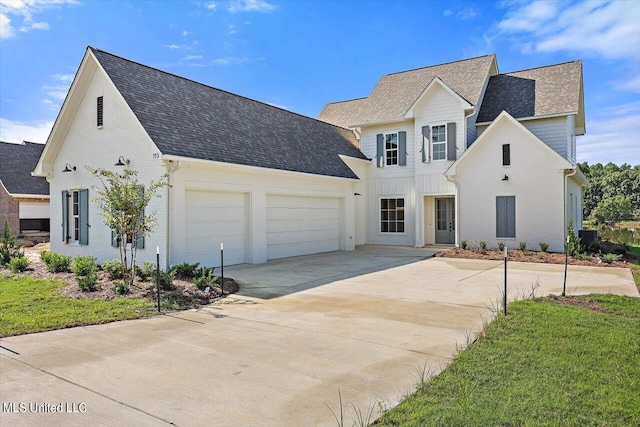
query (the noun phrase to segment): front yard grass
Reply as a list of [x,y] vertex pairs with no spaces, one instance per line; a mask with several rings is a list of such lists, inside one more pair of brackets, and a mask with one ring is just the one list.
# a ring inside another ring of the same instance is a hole
[[550,425],[590,426],[601,425],[640,425],[640,307],[640,298],[607,295],[590,295],[582,297],[549,297],[532,301],[521,301],[510,304],[508,317],[499,316],[485,328],[485,335],[457,355],[454,361],[439,375],[422,385],[395,408],[385,413],[376,424],[383,425],[426,426]]
[[147,317],[155,314],[156,308],[154,303],[144,298],[118,298],[111,300],[89,299],[75,299],[61,296],[59,290],[67,284],[58,280],[38,279],[21,276],[6,276],[0,275],[0,337],[19,335],[77,326],[106,323],[114,321]]

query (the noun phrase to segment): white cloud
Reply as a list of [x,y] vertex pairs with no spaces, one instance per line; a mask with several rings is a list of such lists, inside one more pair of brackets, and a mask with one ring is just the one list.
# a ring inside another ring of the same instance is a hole
[[237,31],[235,25],[231,24],[228,27],[228,34],[235,34]]
[[271,4],[264,0],[233,0],[227,9],[230,13],[245,12],[258,12],[265,13],[270,12],[276,9],[275,5]]
[[43,21],[38,22],[34,21],[34,15],[38,14],[47,9],[72,4],[77,4],[77,0],[4,0],[0,2],[0,40],[8,39],[16,35],[15,27],[12,24],[12,20],[9,16],[16,18],[16,22],[20,22],[19,29],[20,32],[28,32],[32,30],[47,30],[50,28],[48,23]]
[[10,142],[18,143],[24,140],[32,142],[45,143],[48,137],[54,122],[52,121],[41,121],[29,123],[24,123],[10,120],[4,118],[0,118],[0,140]]
[[574,52],[587,56],[612,59],[623,59],[640,60],[640,24],[640,8],[635,1],[585,1],[577,3],[571,3],[544,1],[536,1],[529,3],[511,3],[516,5],[497,26],[499,31],[516,37],[521,36],[519,42],[526,53],[563,51]]
[[578,162],[588,161],[590,163],[605,163],[612,162],[618,164],[627,163],[634,165],[640,164],[640,100],[618,106],[600,110],[596,118],[588,121],[588,134],[577,139],[577,146]]
[[456,14],[456,17],[461,20],[466,20],[474,18],[477,14],[478,12],[474,9],[471,7],[466,7],[460,11]]
[[182,58],[182,61],[189,61],[202,59],[204,57],[201,55],[187,55]]
[[182,37],[185,37],[191,34],[193,34],[187,31],[188,30],[183,30],[181,33]]
[[616,90],[629,92],[640,93],[640,73],[636,73],[631,75],[624,79],[612,82],[613,86]]
[[42,101],[53,109],[57,109],[65,98],[75,75],[73,74],[56,74],[51,76],[53,83],[48,85],[42,86],[46,93],[48,97]]
[[443,11],[443,16],[451,16],[453,13],[451,9],[447,9]]
[[215,2],[210,2],[206,4],[205,7],[210,10],[215,10],[217,6]]

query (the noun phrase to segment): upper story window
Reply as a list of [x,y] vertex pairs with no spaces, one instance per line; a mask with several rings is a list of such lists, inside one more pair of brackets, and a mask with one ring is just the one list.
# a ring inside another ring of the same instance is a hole
[[503,144],[502,147],[502,162],[503,166],[509,166],[510,164],[510,144]]
[[99,96],[98,98],[97,96],[97,126],[102,128],[103,124],[103,96]]
[[439,125],[431,127],[432,141],[432,156],[433,160],[443,160],[447,159],[447,138],[446,125]]
[[389,133],[384,135],[385,149],[385,165],[398,165],[398,133]]

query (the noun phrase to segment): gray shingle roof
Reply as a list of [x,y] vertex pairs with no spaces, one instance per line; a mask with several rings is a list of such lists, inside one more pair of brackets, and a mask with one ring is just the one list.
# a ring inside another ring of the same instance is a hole
[[439,78],[460,96],[473,105],[477,105],[480,101],[483,86],[492,64],[495,60],[495,54],[479,57],[386,75],[382,77],[368,97],[354,100],[327,104],[319,115],[319,119],[331,123],[342,126],[350,126],[400,120],[435,77]]
[[531,117],[580,112],[580,103],[582,72],[581,60],[565,63],[498,75],[490,78],[477,120],[478,123],[492,121],[504,110],[515,118]]
[[94,48],[90,48],[93,53],[154,142],[163,154],[320,175],[348,178],[358,178],[340,158],[339,154],[362,159],[367,159],[357,148],[357,140],[351,131],[199,83],[128,60]]
[[34,169],[44,148],[43,144],[30,143],[26,141],[20,144],[16,144],[0,141],[0,180],[10,194],[18,194],[49,195],[49,184],[45,178],[31,176],[31,173]]

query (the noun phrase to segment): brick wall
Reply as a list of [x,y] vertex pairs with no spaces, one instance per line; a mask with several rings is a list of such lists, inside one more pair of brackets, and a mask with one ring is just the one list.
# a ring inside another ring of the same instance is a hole
[[8,220],[10,231],[15,236],[19,234],[19,204],[18,200],[10,196],[6,191],[3,186],[0,185],[0,228],[0,233],[4,225],[5,220]]

